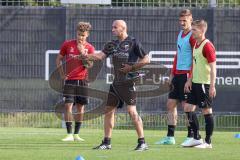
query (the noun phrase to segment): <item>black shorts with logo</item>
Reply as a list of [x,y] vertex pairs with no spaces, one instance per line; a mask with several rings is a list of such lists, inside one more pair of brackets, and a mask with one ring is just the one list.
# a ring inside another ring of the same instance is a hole
[[74,103],[81,104],[83,105],[88,104],[88,97],[87,99],[88,91],[88,84],[86,80],[66,80],[64,85],[63,94],[63,95],[65,99],[65,103]]
[[192,88],[191,92],[188,96],[187,103],[195,105],[198,105],[200,109],[201,108],[211,108],[212,106],[212,102],[213,102],[212,98],[209,97],[209,89],[210,85],[208,84],[204,84],[192,83]]
[[136,105],[136,96],[137,98],[136,90],[134,86],[134,83],[120,83],[118,84],[114,83],[110,85],[109,94],[108,92],[107,106],[115,106],[119,108],[122,108],[124,103],[126,103],[128,105]]
[[169,99],[175,99],[181,101],[186,101],[188,96],[188,94],[186,93],[184,93],[184,87],[187,80],[187,74],[178,74],[174,76],[172,80],[172,87],[170,87],[170,92],[168,96]]

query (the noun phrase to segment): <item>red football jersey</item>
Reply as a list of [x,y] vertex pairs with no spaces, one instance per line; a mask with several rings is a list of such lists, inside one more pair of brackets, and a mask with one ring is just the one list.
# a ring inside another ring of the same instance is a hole
[[[77,41],[75,40],[68,40],[70,41],[65,41],[62,45],[60,50],[60,54],[66,58],[65,72],[67,77],[67,80],[81,80],[86,79],[88,75],[88,71],[87,70],[83,65],[82,60],[76,58],[76,56],[80,54],[80,53],[77,47]],[[87,51],[88,54],[93,54],[95,50],[95,49],[90,43],[86,42],[86,43],[84,46],[84,47]]]
[[[203,56],[207,59],[208,63],[211,63],[216,61],[216,53],[214,45],[213,46],[212,42],[209,41],[204,45],[203,50]],[[204,40],[198,45],[196,43],[196,47],[194,48],[198,48]]]

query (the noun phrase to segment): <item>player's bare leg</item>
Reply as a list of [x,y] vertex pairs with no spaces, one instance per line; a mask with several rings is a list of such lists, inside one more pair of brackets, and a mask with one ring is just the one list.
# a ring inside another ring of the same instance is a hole
[[138,136],[138,144],[136,148],[134,149],[137,151],[143,151],[148,149],[148,147],[146,143],[145,142],[144,136],[143,125],[141,117],[139,116],[135,105],[128,105],[127,108],[127,110],[135,126],[136,131]]
[[84,117],[84,105],[80,104],[76,104],[75,107],[76,105],[77,112],[78,113],[74,114],[74,117],[75,121],[80,122],[82,122]]
[[79,132],[83,121],[84,111],[84,105],[80,104],[76,104],[75,107],[76,105],[77,112],[78,113],[74,114],[75,123],[75,127],[74,134],[73,136],[75,141],[83,141],[85,140],[79,137]]
[[112,132],[114,125],[114,116],[116,109],[116,107],[110,106],[106,106],[105,110],[104,113],[105,111],[104,120],[104,138],[102,142],[99,146],[92,148],[94,149],[107,150],[111,149],[111,140]]
[[174,136],[175,128],[177,124],[177,107],[178,101],[175,99],[168,99],[167,102],[167,119],[168,129],[167,136],[162,139],[161,140],[156,142],[155,144],[162,144],[171,145],[176,143],[175,140]]
[[72,111],[73,103],[65,103],[65,107],[64,118],[66,122],[71,122],[73,119],[72,115]]
[[135,126],[136,132],[137,132],[138,138],[142,138],[144,137],[143,126],[142,120],[140,116],[139,117],[138,113],[136,109],[136,106],[130,105],[128,105],[127,110]]
[[114,125],[114,116],[116,109],[116,107],[108,106],[107,105],[104,117],[104,137],[107,138],[111,138],[112,134],[112,132]]
[[74,141],[74,139],[72,133],[72,122],[73,118],[72,115],[72,111],[73,103],[65,103],[65,108],[64,117],[66,125],[67,132],[67,136],[63,139],[61,140],[64,141]]
[[[167,113],[168,111],[167,121],[168,125],[174,126],[174,128],[177,124],[177,105],[178,101],[174,99],[168,99],[167,104]],[[173,133],[170,135],[168,136],[174,136],[174,130]]]

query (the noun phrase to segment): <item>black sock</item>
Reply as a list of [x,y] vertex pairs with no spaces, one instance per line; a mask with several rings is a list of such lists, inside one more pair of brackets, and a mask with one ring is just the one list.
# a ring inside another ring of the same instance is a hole
[[105,137],[103,141],[104,144],[110,145],[111,143],[111,138]]
[[193,131],[193,135],[194,139],[198,139],[197,140],[201,139],[201,137],[199,133],[199,124],[197,116],[195,112],[190,112],[186,115],[188,115],[188,118],[190,126],[191,127]]
[[177,126],[173,125],[168,125],[168,131],[167,136],[171,137],[175,137],[174,136],[175,127]]
[[206,114],[208,115],[204,115],[205,119],[205,122],[206,126],[205,124],[206,136],[205,141],[206,143],[211,144],[211,137],[213,133],[214,124],[213,115],[211,114]]
[[188,132],[187,137],[192,138],[193,136],[193,130],[190,125],[189,122],[189,115],[188,117],[189,112],[185,112],[188,120],[188,127],[187,125]]
[[193,128],[192,130],[191,126],[186,127],[188,128],[188,132],[187,137],[192,138],[194,135]]
[[138,138],[138,143],[140,144],[144,144],[145,142],[144,136],[143,138]]
[[70,134],[72,133],[72,122],[66,122],[66,125],[67,133]]
[[82,122],[75,122],[75,127],[74,134],[79,134],[79,132]]

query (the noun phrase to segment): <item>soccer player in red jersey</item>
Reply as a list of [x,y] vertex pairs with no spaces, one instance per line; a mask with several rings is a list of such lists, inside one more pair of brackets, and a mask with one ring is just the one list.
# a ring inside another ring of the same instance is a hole
[[[86,96],[80,96],[83,95],[87,95],[87,88],[88,84],[87,82],[88,72],[87,68],[92,66],[91,61],[84,61],[79,59],[79,55],[84,54],[90,54],[94,53],[95,49],[91,44],[87,42],[87,38],[89,34],[91,27],[90,23],[83,22],[79,22],[77,26],[77,32],[76,39],[72,40],[68,40],[63,43],[61,47],[60,52],[56,59],[56,64],[58,68],[61,77],[64,81],[64,85],[63,94],[65,102],[65,109],[64,118],[66,123],[67,135],[62,141],[85,141],[79,137],[79,131],[82,123],[84,110],[84,106],[89,102]],[[78,112],[76,113],[73,118],[72,114],[72,110],[74,103]],[[72,121],[74,117],[75,123],[75,127],[74,134],[72,134]],[[64,57],[66,61],[65,70],[63,69],[62,64]],[[78,89],[81,88],[81,91]]]

